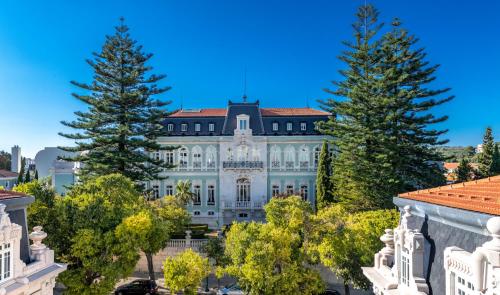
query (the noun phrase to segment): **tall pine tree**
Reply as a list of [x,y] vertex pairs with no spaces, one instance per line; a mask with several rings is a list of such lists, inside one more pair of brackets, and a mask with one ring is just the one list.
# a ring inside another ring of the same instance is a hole
[[492,166],[494,162],[493,160],[494,148],[494,140],[491,127],[486,127],[485,133],[483,137],[482,150],[481,154],[479,156],[479,166],[478,168],[479,172],[479,176],[482,178],[488,177],[492,175]]
[[94,72],[94,80],[89,84],[71,81],[72,84],[84,90],[82,94],[72,94],[76,98],[89,106],[86,112],[76,111],[77,120],[71,122],[63,121],[62,124],[81,131],[72,134],[60,133],[64,137],[75,140],[76,146],[72,147],[61,147],[66,151],[76,152],[77,156],[64,159],[83,163],[80,173],[82,177],[104,175],[114,173],[119,173],[137,182],[155,179],[160,179],[159,174],[163,168],[171,168],[164,161],[151,156],[153,152],[173,148],[161,146],[154,140],[163,133],[161,122],[168,114],[164,107],[170,103],[157,100],[156,96],[170,89],[157,87],[157,83],[166,76],[149,74],[152,67],[146,64],[151,59],[152,54],[143,52],[142,48],[130,36],[128,27],[122,23],[115,28],[115,34],[111,36],[106,36],[106,40],[100,52],[94,54],[94,60],[86,60]]
[[377,34],[382,25],[378,21],[378,11],[371,5],[363,5],[358,10],[358,19],[353,25],[355,42],[345,42],[349,49],[339,58],[347,64],[347,69],[341,71],[344,80],[333,82],[335,89],[326,91],[337,97],[323,102],[322,107],[335,115],[326,123],[319,125],[321,132],[333,136],[338,155],[333,163],[335,192],[342,201],[359,210],[392,207],[392,197],[401,192],[412,189],[427,187],[443,183],[444,178],[437,162],[442,160],[441,156],[435,151],[435,147],[446,142],[438,138],[447,131],[432,130],[431,125],[444,121],[447,117],[434,117],[431,111],[436,106],[449,101],[453,97],[438,97],[450,89],[434,90],[429,89],[428,84],[435,79],[434,74],[438,66],[428,66],[423,49],[413,49],[417,39],[398,27],[400,22],[395,22],[391,31],[380,38]]
[[456,173],[457,177],[457,183],[464,182],[468,181],[474,178],[474,171],[468,159],[464,157],[465,158],[462,158],[457,169]]
[[317,171],[316,186],[316,208],[321,209],[326,207],[330,204],[334,202],[333,191],[332,184],[333,186],[332,177],[332,165],[327,141],[324,141],[319,155]]

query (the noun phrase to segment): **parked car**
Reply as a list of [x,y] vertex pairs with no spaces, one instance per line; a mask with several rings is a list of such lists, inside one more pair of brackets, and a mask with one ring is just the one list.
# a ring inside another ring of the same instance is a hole
[[118,287],[115,291],[115,295],[133,295],[131,294],[138,295],[154,295],[158,294],[158,287],[154,281],[146,279],[139,279],[132,281],[133,282]]
[[218,290],[217,295],[244,295],[243,291],[241,289],[237,284],[232,284],[234,285],[229,285],[222,288],[223,289]]
[[342,294],[338,291],[333,289],[327,289],[322,293],[320,294],[323,295],[340,295]]

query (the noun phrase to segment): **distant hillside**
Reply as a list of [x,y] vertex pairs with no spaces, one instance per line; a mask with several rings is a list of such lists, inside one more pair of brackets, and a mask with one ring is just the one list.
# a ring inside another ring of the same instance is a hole
[[472,146],[442,146],[444,147],[439,147],[438,150],[439,151],[447,158],[446,162],[459,162],[462,158],[466,157],[473,160],[475,157],[475,148]]

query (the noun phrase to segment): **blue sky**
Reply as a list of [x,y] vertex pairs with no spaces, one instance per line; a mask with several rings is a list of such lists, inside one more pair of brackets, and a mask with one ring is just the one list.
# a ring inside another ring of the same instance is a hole
[[[84,109],[84,105],[70,96],[71,92],[78,91],[69,81],[90,82],[92,73],[85,60],[102,45],[105,34],[112,34],[120,16],[124,16],[134,38],[142,44],[145,50],[155,54],[151,62],[156,72],[169,75],[163,84],[174,87],[161,98],[173,101],[172,108],[178,108],[182,102],[185,107],[224,107],[228,99],[239,100],[243,91],[243,72],[247,69],[248,96],[251,100],[258,99],[267,107],[316,105],[315,100],[329,97],[321,90],[330,86],[330,81],[339,78],[338,71],[345,66],[336,58],[344,48],[341,41],[351,39],[355,9],[364,1],[287,1],[271,0],[237,1],[233,0],[177,1],[35,1],[5,0],[0,3],[0,149],[9,150],[15,143],[22,147],[24,155],[31,157],[43,147],[70,143],[56,135],[60,131],[65,131],[58,121],[73,119],[73,111]],[[441,64],[435,86],[451,87],[456,99],[435,111],[439,114],[448,114],[451,118],[441,127],[451,129],[447,135],[452,145],[474,145],[480,142],[486,126],[491,125],[500,140],[500,37],[500,19],[497,14],[500,9],[500,1],[388,0],[373,0],[381,13],[381,19],[388,23],[393,16],[401,18],[405,27],[420,38],[419,46],[425,46],[430,62]]]

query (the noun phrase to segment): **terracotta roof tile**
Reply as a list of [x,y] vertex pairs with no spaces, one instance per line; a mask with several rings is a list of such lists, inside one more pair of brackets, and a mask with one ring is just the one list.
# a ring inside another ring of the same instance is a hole
[[0,178],[4,177],[6,178],[17,177],[18,175],[18,173],[13,172],[6,170],[0,169]]
[[188,109],[178,111],[169,116],[170,117],[225,117],[227,112],[228,111],[224,108],[216,108],[212,109],[206,109],[186,110]]
[[10,191],[4,190],[0,190],[0,200],[4,200],[8,199],[19,198],[26,197],[27,195],[23,193]]
[[303,108],[261,108],[261,115],[264,116],[325,116],[330,115],[329,113],[322,111],[310,108],[305,107]]
[[[330,113],[310,108],[303,107],[305,108],[261,108],[261,115],[265,117],[268,116],[326,116]],[[227,109],[223,108],[212,108],[210,109],[191,109],[179,110],[168,117],[175,117],[173,118],[180,117],[225,117],[227,113]]]
[[489,178],[461,183],[444,186],[423,190],[400,194],[399,197],[439,205],[471,211],[495,215],[500,215],[500,176],[495,176]]

